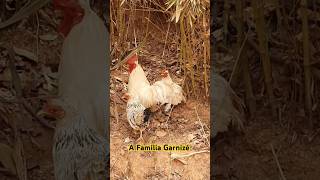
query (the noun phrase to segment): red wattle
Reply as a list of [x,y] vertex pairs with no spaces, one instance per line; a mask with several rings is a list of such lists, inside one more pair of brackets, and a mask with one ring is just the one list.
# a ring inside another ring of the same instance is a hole
[[129,73],[130,73],[136,68],[136,64],[135,63],[133,64],[129,64]]
[[135,64],[135,63],[138,59],[137,53],[136,55],[135,53],[134,55],[130,57],[127,61],[127,64],[131,65],[129,64]]

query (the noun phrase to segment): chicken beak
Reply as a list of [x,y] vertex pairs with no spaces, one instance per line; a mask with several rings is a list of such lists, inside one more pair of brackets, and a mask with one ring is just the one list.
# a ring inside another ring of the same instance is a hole
[[121,98],[123,101],[128,102],[128,101],[130,97],[131,96],[127,93],[125,93]]

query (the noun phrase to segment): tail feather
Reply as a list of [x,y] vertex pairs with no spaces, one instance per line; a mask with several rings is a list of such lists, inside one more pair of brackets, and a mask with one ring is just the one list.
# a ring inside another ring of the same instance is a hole
[[168,76],[159,81],[155,82],[152,86],[154,88],[157,95],[158,102],[162,104],[169,103],[167,104],[177,105],[182,102],[185,102],[186,100],[183,90],[179,85],[173,82],[169,75]]
[[81,116],[77,116],[74,122],[68,126],[63,126],[56,130],[54,138],[53,156],[54,164],[55,180],[63,180],[67,179],[70,180],[85,179],[89,174],[93,174],[100,177],[104,175],[105,167],[107,163],[106,155],[109,154],[106,150],[107,144],[106,140],[101,136],[97,132],[86,125],[85,120]]

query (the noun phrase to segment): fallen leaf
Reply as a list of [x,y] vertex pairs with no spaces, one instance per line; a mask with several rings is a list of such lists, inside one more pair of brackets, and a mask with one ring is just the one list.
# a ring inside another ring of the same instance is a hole
[[162,130],[157,130],[156,132],[156,136],[161,137],[163,137],[167,135],[167,132]]
[[0,105],[0,117],[1,117],[3,121],[5,121],[6,124],[9,124],[9,119],[7,115],[8,113],[7,109],[5,107],[1,107]]
[[122,78],[115,76],[114,77],[115,79],[121,82],[123,82]]
[[176,161],[180,162],[185,165],[187,165],[187,161],[182,159],[173,159]]
[[127,143],[132,142],[132,140],[128,137],[126,138],[125,138],[124,142]]
[[2,72],[0,77],[0,81],[2,81],[6,82],[11,81],[11,73],[9,68],[5,68],[3,72]]
[[196,136],[193,134],[189,134],[187,138],[189,142],[193,140]]
[[17,140],[15,144],[14,149],[13,158],[16,166],[17,174],[19,178],[19,180],[27,180],[27,170],[25,158],[24,153],[23,145],[20,138],[17,138]]
[[39,38],[44,41],[52,41],[58,38],[58,35],[54,34],[46,34],[44,35],[40,35]]
[[38,60],[37,56],[33,53],[27,50],[15,47],[13,47],[14,52],[20,56],[26,57],[26,58],[35,62],[38,62]]

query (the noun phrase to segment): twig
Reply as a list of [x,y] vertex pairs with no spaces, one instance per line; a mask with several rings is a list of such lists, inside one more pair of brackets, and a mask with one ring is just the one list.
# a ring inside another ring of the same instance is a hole
[[35,0],[30,3],[28,3],[23,7],[9,19],[6,21],[0,23],[0,29],[7,27],[19,21],[28,16],[39,9],[51,1],[49,0]]
[[47,15],[45,11],[41,9],[39,11],[40,18],[41,17],[54,28],[56,28],[57,24],[58,24],[55,20],[55,19],[50,18],[49,15]]
[[119,123],[119,114],[117,108],[117,103],[114,103],[114,112],[117,124]]
[[174,107],[174,106],[173,104],[170,110],[169,115],[166,121],[167,128],[168,130],[168,120],[170,119],[172,111]]
[[134,39],[135,47],[137,47],[137,41],[136,32],[134,28]]
[[277,156],[275,152],[272,144],[270,145],[271,147],[271,149],[275,160],[280,173],[281,177],[282,180],[286,180],[286,177],[285,177],[281,167]]
[[3,103],[16,103],[20,102],[15,99],[9,99],[9,100],[2,97],[0,97],[0,102]]
[[[155,9],[152,8],[144,9],[135,8],[134,10],[137,11],[146,11],[150,12],[148,11],[153,12],[161,12],[162,13],[171,15],[172,14],[167,11]],[[124,8],[125,12],[126,11],[132,10],[130,9]]]
[[[148,21],[149,22],[155,27],[163,34],[165,34],[167,33],[163,31],[160,27],[155,24],[148,18],[146,18]],[[174,40],[172,37],[168,37],[172,40],[171,41],[175,42],[175,38]]]
[[[13,129],[14,135],[14,142],[15,140],[14,147],[13,158],[16,165],[17,173],[18,178],[22,180],[26,180],[27,178],[26,161],[24,153],[23,145],[20,138],[20,133],[16,124],[16,123],[14,119],[11,123]],[[15,90],[18,101],[22,101],[22,92],[21,81],[16,70],[15,64],[15,54],[13,49],[11,45],[11,48],[8,48],[9,56],[10,56],[9,61],[9,68],[11,72],[12,82],[13,87]],[[20,102],[19,107],[21,111],[23,110],[23,106]],[[20,114],[19,113],[19,117],[20,121],[22,118]]]
[[37,22],[36,37],[36,54],[38,60],[39,58],[39,31],[40,27],[39,16],[37,12],[35,13],[36,15]]
[[197,118],[201,126],[202,132],[203,134],[202,135],[206,140],[207,145],[210,145],[208,138],[207,137],[209,136],[206,136],[206,133],[204,129],[204,126],[201,120],[197,111],[196,107],[194,108],[197,116]]
[[11,48],[7,48],[10,57],[9,60],[9,67],[11,71],[12,81],[12,83],[16,93],[16,97],[21,106],[21,109],[24,109],[29,113],[36,119],[44,126],[51,129],[54,129],[54,126],[50,124],[45,120],[37,116],[33,109],[31,107],[23,97],[22,92],[21,81],[19,76],[18,75],[14,62],[15,58],[15,54],[12,47]]
[[239,63],[240,63],[239,61],[243,50],[246,43],[248,39],[249,29],[248,32],[247,32],[243,41],[237,55],[234,66],[233,65],[233,69],[229,80],[230,85],[233,80],[236,73],[237,68],[239,67]]
[[207,153],[211,151],[208,150],[204,150],[202,151],[194,152],[187,154],[180,154],[172,153],[170,157],[173,159],[183,158],[192,156],[198,154],[203,153]]
[[120,67],[126,62],[128,58],[132,56],[133,54],[138,53],[145,43],[147,38],[149,34],[148,31],[142,43],[139,44],[139,46],[129,53],[125,58],[121,60],[115,65],[110,69],[111,71],[116,69]]
[[162,54],[161,58],[162,57],[163,58],[166,47],[167,41],[168,36],[170,28],[170,22],[168,25],[168,29],[166,34],[164,48]]
[[[170,110],[169,115],[166,121],[166,127],[168,134],[170,143],[171,141],[172,143],[172,138],[170,134],[168,123],[169,118],[170,119],[174,106],[173,104]],[[170,177],[170,176],[173,170],[172,163],[173,162],[169,161],[169,170],[171,173],[169,175],[169,179]],[[172,156],[172,152],[170,152],[170,156]]]
[[47,128],[51,129],[55,129],[55,127],[51,124],[49,123],[44,119],[38,116],[37,115],[35,112],[27,102],[27,101],[23,99],[23,101],[22,102],[25,109],[31,116],[40,122],[40,124]]

